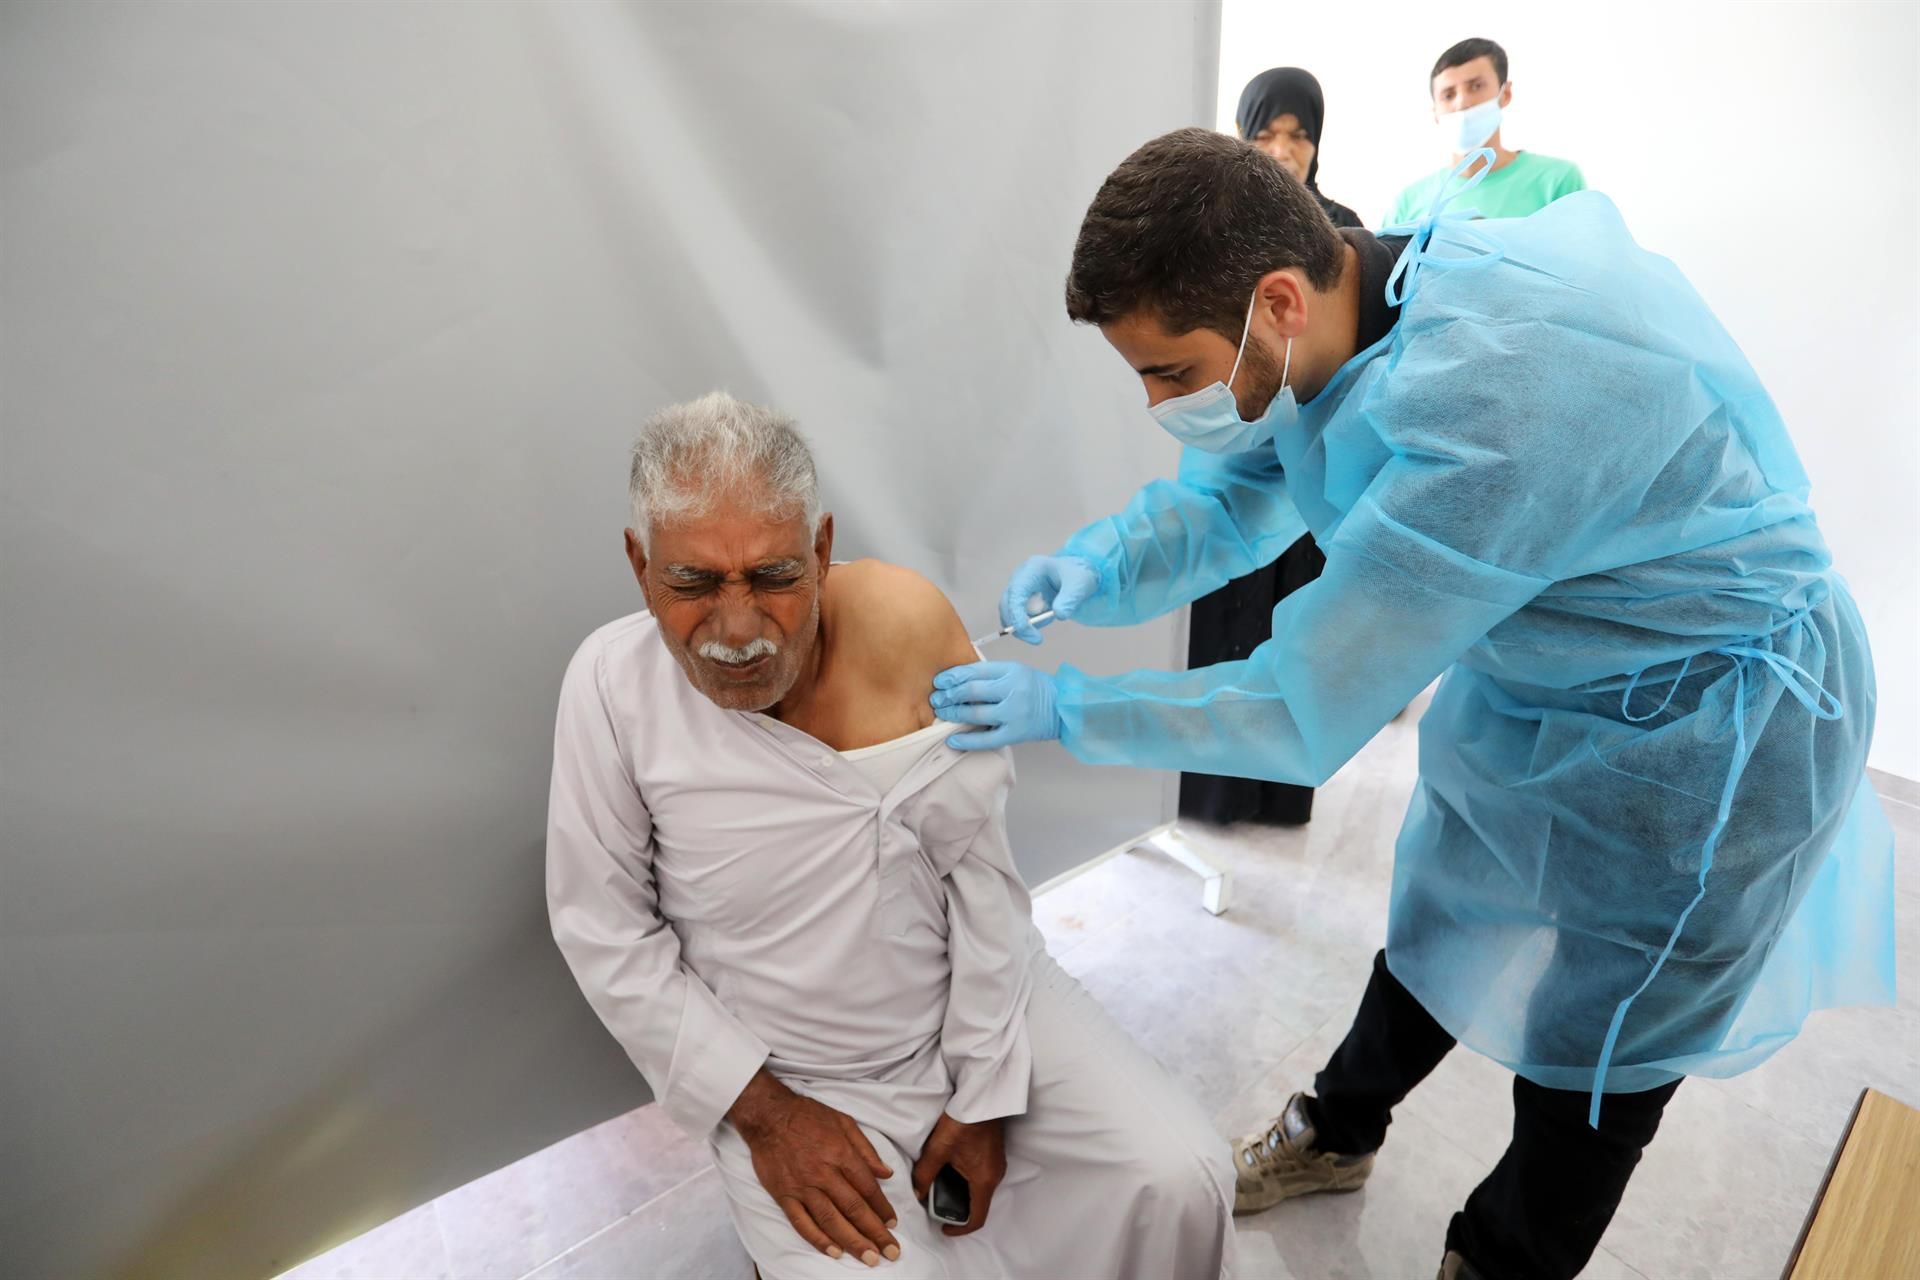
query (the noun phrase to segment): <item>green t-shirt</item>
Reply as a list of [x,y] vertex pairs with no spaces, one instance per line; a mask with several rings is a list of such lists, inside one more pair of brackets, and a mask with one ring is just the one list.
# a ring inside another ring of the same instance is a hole
[[[1458,201],[1459,206],[1476,208],[1486,218],[1523,217],[1535,212],[1563,196],[1585,189],[1585,182],[1577,166],[1571,162],[1522,150],[1509,165],[1490,173]],[[1408,186],[1401,192],[1383,226],[1389,227],[1409,223],[1426,214],[1441,184],[1453,170],[1451,165]]]

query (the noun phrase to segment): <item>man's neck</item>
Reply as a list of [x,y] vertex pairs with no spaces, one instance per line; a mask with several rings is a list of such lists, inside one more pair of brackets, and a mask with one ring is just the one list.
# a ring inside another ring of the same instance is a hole
[[[1510,164],[1519,155],[1518,151],[1505,149],[1502,144],[1500,131],[1496,131],[1484,146],[1495,151],[1495,160],[1489,169],[1483,160],[1477,160],[1464,176],[1470,177],[1484,169],[1488,172],[1496,172]],[[1468,153],[1463,152],[1454,154],[1452,166],[1456,168]]]
[[1295,394],[1302,404],[1312,399],[1359,350],[1360,299],[1362,274],[1357,250],[1343,239],[1341,272],[1332,287],[1316,297],[1316,340],[1321,332],[1329,336],[1314,343],[1305,375],[1295,381]]

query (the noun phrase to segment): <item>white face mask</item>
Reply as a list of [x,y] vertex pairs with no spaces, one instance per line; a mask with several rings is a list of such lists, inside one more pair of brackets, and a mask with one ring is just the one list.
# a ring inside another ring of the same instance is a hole
[[1249,339],[1251,317],[1258,298],[1257,286],[1248,311],[1236,360],[1226,383],[1216,381],[1202,390],[1169,399],[1149,407],[1149,411],[1165,430],[1185,445],[1216,454],[1240,453],[1270,444],[1278,431],[1294,426],[1299,409],[1292,388],[1286,384],[1289,371],[1292,339],[1288,338],[1282,376],[1283,385],[1256,422],[1243,421],[1231,389]]
[[1439,116],[1436,122],[1436,132],[1441,145],[1454,154],[1463,154],[1484,145],[1501,126],[1503,113],[1497,94],[1495,97],[1466,109]]

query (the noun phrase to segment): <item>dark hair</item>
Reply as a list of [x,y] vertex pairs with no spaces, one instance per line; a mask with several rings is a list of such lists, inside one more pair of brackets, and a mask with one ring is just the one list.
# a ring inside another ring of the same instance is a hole
[[1470,38],[1459,42],[1447,49],[1434,64],[1429,77],[1430,94],[1434,80],[1443,71],[1464,65],[1481,57],[1490,58],[1499,81],[1503,86],[1508,78],[1509,65],[1507,53],[1497,42],[1483,38]]
[[1164,134],[1139,148],[1108,176],[1091,204],[1080,228],[1065,289],[1068,314],[1076,322],[1103,325],[1150,306],[1172,334],[1207,328],[1238,342],[1252,291],[1260,277],[1279,268],[1300,267],[1315,288],[1327,289],[1340,277],[1343,243],[1312,194],[1267,154],[1230,136],[1195,127]]

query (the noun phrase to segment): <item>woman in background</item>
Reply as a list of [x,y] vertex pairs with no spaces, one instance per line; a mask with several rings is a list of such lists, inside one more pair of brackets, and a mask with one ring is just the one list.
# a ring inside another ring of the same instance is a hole
[[1285,67],[1267,70],[1251,80],[1243,90],[1235,117],[1241,137],[1272,156],[1312,193],[1335,227],[1359,227],[1363,224],[1351,209],[1323,195],[1317,185],[1318,155],[1324,119],[1324,99],[1318,79],[1302,68]]

